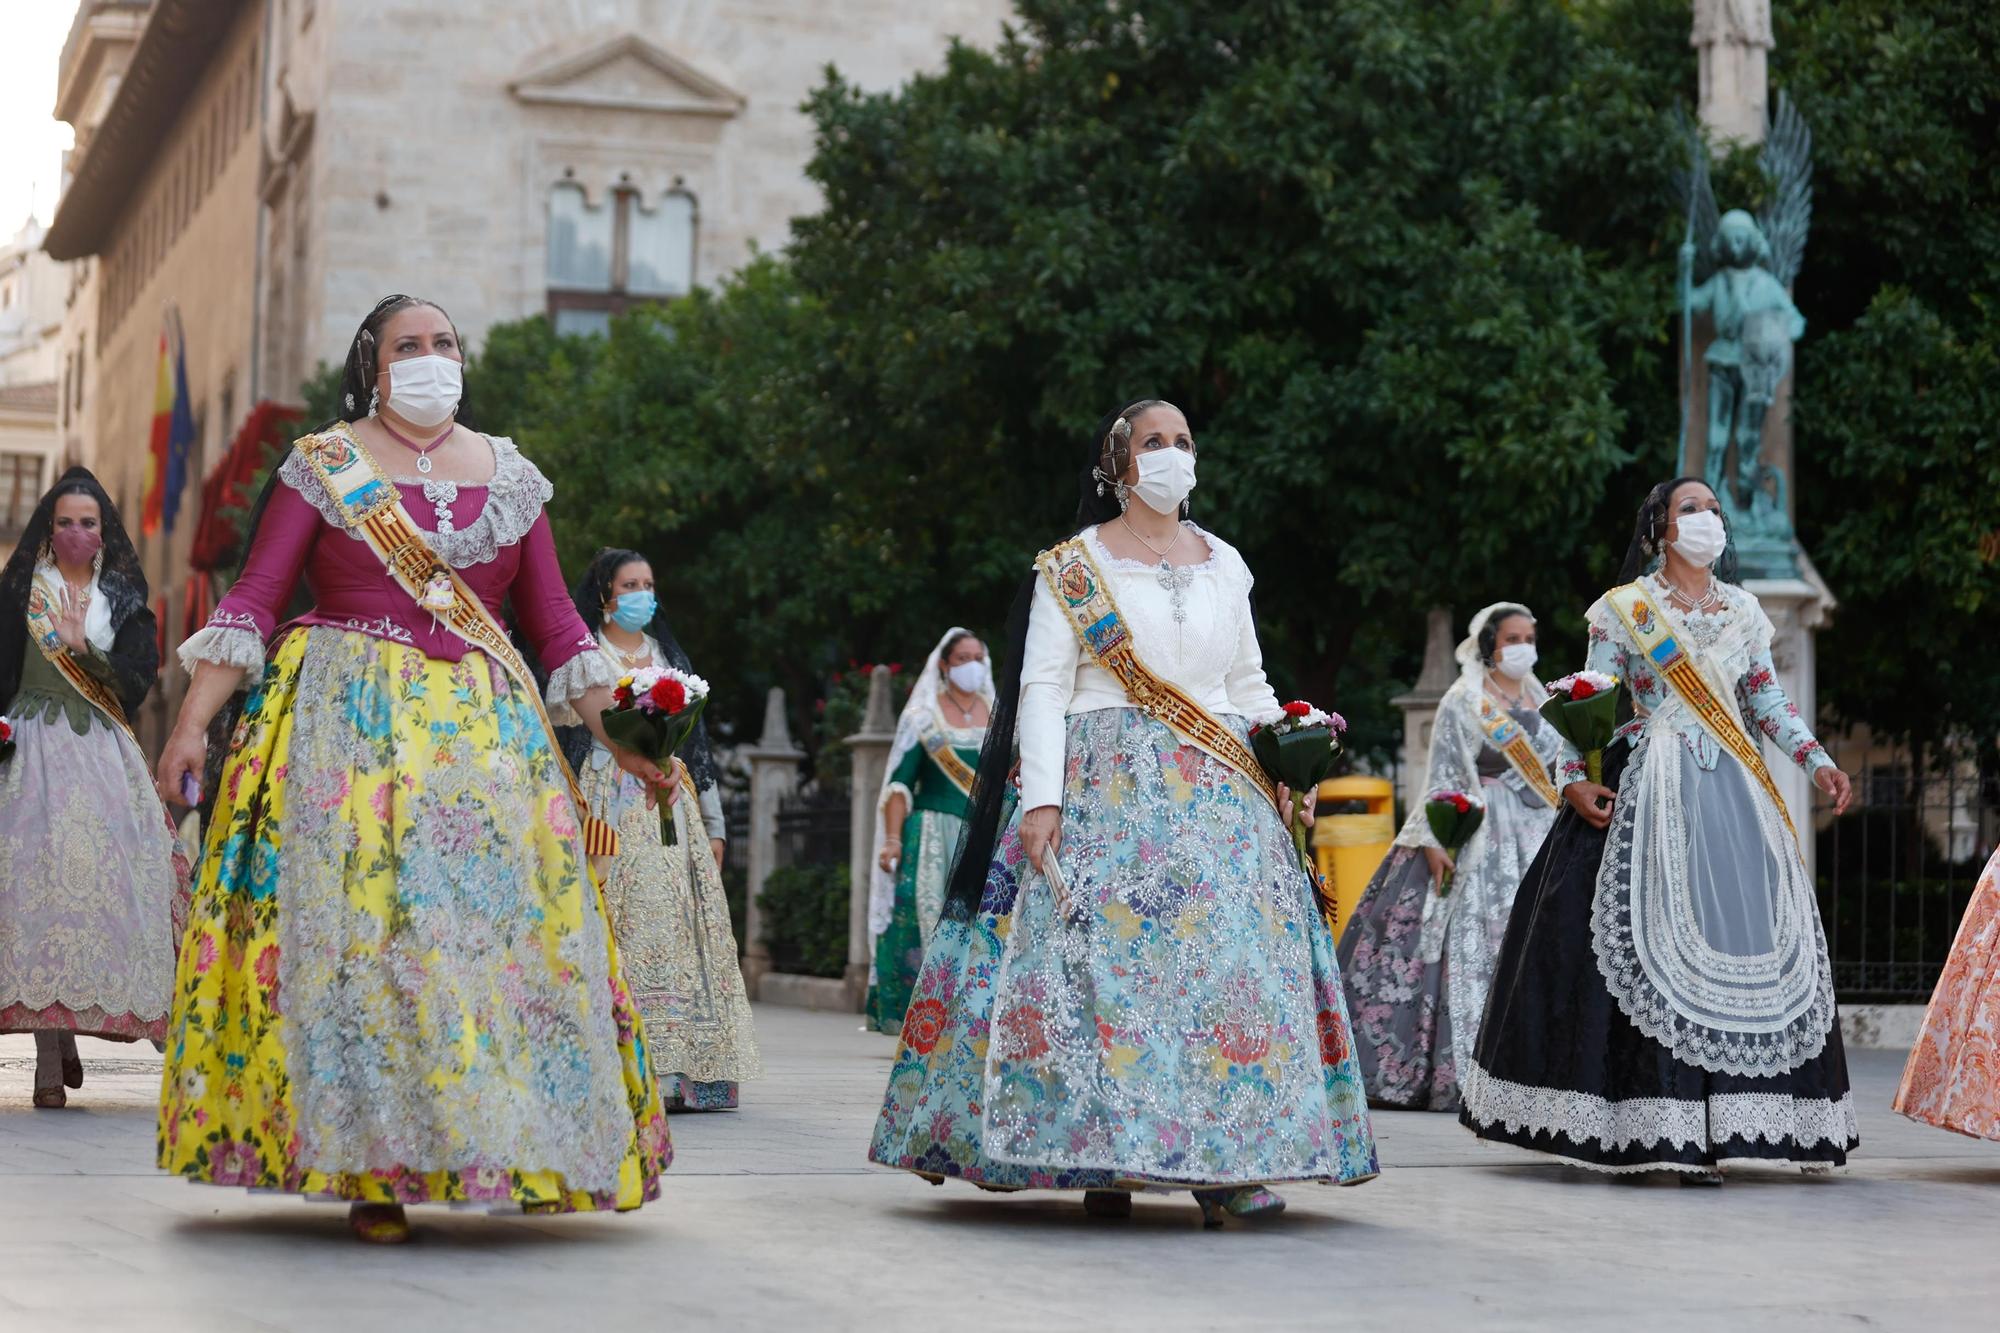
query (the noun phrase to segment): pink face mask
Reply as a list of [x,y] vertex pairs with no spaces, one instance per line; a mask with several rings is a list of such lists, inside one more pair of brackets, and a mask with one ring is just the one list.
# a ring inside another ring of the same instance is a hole
[[51,539],[56,556],[61,563],[73,566],[87,564],[93,559],[102,546],[101,534],[95,530],[73,525],[55,530]]

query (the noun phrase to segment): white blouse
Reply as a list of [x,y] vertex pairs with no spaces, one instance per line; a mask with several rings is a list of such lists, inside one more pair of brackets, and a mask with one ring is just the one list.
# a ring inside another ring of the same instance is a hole
[[[1279,703],[1266,677],[1250,607],[1252,576],[1240,554],[1224,541],[1187,522],[1191,535],[1206,542],[1211,555],[1199,565],[1175,565],[1176,577],[1186,577],[1178,620],[1173,595],[1157,565],[1114,557],[1098,540],[1096,527],[1083,533],[1129,628],[1137,655],[1154,673],[1185,690],[1212,713],[1261,721],[1280,712]],[[1061,804],[1066,717],[1091,711],[1131,706],[1122,685],[1085,654],[1069,621],[1043,577],[1037,576],[1024,653],[1018,729],[1022,810]]]

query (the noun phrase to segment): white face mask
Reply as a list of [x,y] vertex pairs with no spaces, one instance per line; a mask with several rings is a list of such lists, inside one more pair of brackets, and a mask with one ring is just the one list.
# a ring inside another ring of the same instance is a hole
[[1512,643],[1500,648],[1496,656],[1496,666],[1500,673],[1511,679],[1520,680],[1528,675],[1538,660],[1538,653],[1535,643]]
[[1177,448],[1165,448],[1140,454],[1137,462],[1138,480],[1128,487],[1129,492],[1157,512],[1166,515],[1175,515],[1195,485],[1195,459],[1191,452]]
[[439,425],[454,414],[462,397],[462,364],[442,355],[430,354],[397,361],[389,364],[390,389],[387,406],[411,424],[426,428]]
[[1711,565],[1720,557],[1727,545],[1727,534],[1721,517],[1712,511],[1705,510],[1682,515],[1677,520],[1678,537],[1672,544],[1675,551],[1695,566],[1704,568]]
[[949,669],[947,674],[952,684],[962,691],[968,693],[979,693],[987,681],[987,663],[982,659],[975,659],[957,664]]

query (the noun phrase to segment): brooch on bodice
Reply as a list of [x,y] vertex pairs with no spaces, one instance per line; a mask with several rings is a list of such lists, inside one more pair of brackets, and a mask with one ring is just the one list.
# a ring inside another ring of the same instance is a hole
[[450,481],[426,481],[422,483],[423,495],[435,507],[436,531],[440,536],[454,533],[453,513],[449,506],[456,503],[459,491],[457,483]]
[[1164,559],[1158,567],[1158,584],[1169,593],[1174,622],[1181,625],[1187,621],[1186,592],[1193,582],[1193,571],[1186,567],[1176,567]]

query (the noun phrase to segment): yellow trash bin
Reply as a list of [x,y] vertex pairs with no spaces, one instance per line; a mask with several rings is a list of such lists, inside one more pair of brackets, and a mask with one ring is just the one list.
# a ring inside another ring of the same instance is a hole
[[[1388,852],[1396,834],[1393,785],[1386,779],[1351,775],[1327,780],[1320,785],[1316,820],[1311,841],[1318,869],[1334,902],[1331,928],[1337,942],[1367,885]],[[1365,811],[1356,813],[1337,813],[1345,803],[1360,803]]]

